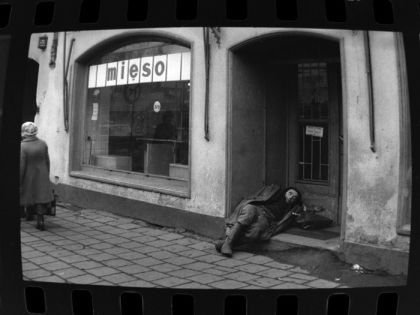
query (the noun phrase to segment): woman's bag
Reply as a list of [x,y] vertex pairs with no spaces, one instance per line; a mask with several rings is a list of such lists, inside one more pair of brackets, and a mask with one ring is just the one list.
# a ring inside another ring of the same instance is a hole
[[53,199],[47,208],[47,210],[46,215],[53,216],[57,215],[56,214],[56,204],[58,197],[58,196],[53,189],[52,194],[53,192]]

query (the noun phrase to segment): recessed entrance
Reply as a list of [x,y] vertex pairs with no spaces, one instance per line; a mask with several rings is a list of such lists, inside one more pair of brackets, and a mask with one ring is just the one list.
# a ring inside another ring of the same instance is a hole
[[231,54],[231,96],[230,173],[230,210],[243,198],[258,190],[264,184],[277,184],[282,187],[295,186],[301,191],[306,204],[323,206],[326,210],[323,214],[334,220],[335,224],[339,225],[341,218],[340,208],[341,178],[341,143],[342,127],[340,55],[339,42],[328,39],[294,34],[261,39],[234,49]]

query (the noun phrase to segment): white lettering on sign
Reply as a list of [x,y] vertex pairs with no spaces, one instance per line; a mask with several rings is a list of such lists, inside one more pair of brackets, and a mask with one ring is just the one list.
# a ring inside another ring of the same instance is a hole
[[324,128],[323,127],[315,126],[306,126],[306,129],[305,134],[308,135],[309,135],[322,138],[323,136],[323,132]]
[[179,53],[138,58],[116,61],[108,63],[89,66],[88,88],[95,88],[108,86],[123,85],[141,83],[190,80],[191,64],[191,58],[190,52]]
[[96,120],[98,119],[99,105],[98,103],[94,103],[92,104],[93,106],[92,115],[91,120]]

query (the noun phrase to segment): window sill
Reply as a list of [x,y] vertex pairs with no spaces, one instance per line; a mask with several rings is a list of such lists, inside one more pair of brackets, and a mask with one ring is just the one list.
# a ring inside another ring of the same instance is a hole
[[172,179],[148,176],[141,174],[126,173],[120,171],[108,170],[97,168],[84,167],[84,169],[79,171],[71,171],[70,176],[118,186],[153,192],[176,196],[190,199],[189,182],[184,180]]
[[406,224],[402,226],[397,230],[397,234],[404,236],[410,236],[411,230],[411,224]]

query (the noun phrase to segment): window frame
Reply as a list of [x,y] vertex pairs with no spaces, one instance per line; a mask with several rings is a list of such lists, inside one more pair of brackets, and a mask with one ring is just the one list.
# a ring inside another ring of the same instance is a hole
[[[166,194],[186,198],[191,198],[191,166],[192,114],[193,76],[194,63],[193,50],[194,52],[193,43],[180,38],[162,36],[153,34],[135,35],[130,35],[116,38],[103,41],[87,51],[74,61],[74,72],[70,97],[71,108],[70,115],[70,123],[71,129],[69,143],[70,152],[69,161],[69,168],[68,172],[70,177],[78,178],[98,182],[141,190]],[[83,144],[86,126],[85,122],[87,102],[89,65],[98,55],[103,56],[110,53],[115,50],[130,44],[155,41],[182,46],[189,49],[191,56],[190,74],[189,115],[188,121],[189,125],[188,144],[188,179],[177,179],[164,176],[130,171],[118,170],[113,170],[92,166],[85,165],[83,162],[83,155],[84,151]],[[178,188],[182,185],[182,189]]]

